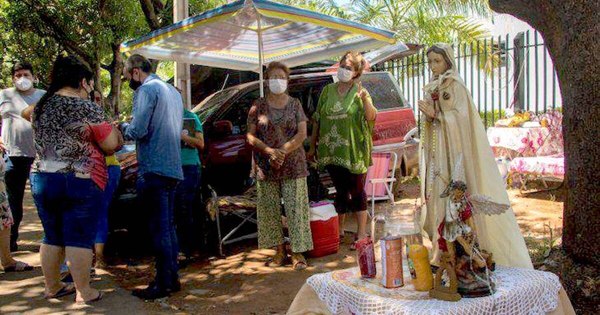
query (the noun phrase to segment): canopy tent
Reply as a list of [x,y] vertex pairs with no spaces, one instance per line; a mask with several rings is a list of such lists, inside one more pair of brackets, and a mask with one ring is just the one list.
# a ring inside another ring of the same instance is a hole
[[262,66],[276,60],[292,67],[339,56],[348,50],[365,51],[396,43],[394,33],[342,19],[265,0],[240,0],[183,20],[122,44],[121,51],[128,54],[138,53],[152,59],[169,60],[185,63],[232,69],[258,72],[262,78]]

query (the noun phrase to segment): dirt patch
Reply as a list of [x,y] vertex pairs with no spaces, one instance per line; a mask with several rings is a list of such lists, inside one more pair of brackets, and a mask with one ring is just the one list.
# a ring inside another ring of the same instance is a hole
[[[284,314],[300,288],[311,275],[324,272],[356,266],[355,254],[349,250],[346,243],[338,254],[309,260],[310,267],[304,271],[293,271],[290,266],[273,268],[265,266],[265,262],[275,252],[271,250],[257,250],[255,242],[250,241],[229,248],[230,255],[223,259],[205,258],[189,266],[181,271],[183,287],[182,291],[165,300],[146,304],[150,312],[168,312],[230,314]],[[564,194],[562,190],[524,195],[518,190],[510,190],[509,192],[518,223],[525,237],[533,259],[537,266],[541,267],[548,256],[560,243],[560,234],[562,230],[562,215]],[[123,264],[110,268],[120,285],[127,289],[142,287],[147,284],[153,274],[153,264],[148,257],[137,261],[136,265]],[[394,207],[409,214],[415,207],[415,200],[419,195],[419,185],[417,180],[404,180]],[[388,206],[384,202],[377,204],[376,212],[380,213]],[[351,231],[355,229],[355,223],[350,219],[346,229]],[[348,233],[345,241],[349,243],[351,237]]]

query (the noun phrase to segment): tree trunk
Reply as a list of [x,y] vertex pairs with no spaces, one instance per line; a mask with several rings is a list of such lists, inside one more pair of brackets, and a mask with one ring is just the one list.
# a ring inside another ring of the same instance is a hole
[[537,1],[521,0],[490,0],[490,6],[494,11],[511,14],[529,23],[542,34],[556,68],[562,93],[563,107],[563,132],[565,147],[565,155],[567,198],[564,206],[563,227],[563,246],[567,253],[576,261],[600,266],[600,233],[595,233],[600,224],[600,86],[598,82],[600,74],[600,25],[597,20],[600,15],[600,0],[541,0]]
[[106,106],[109,108],[109,112],[112,113],[113,117],[118,117],[120,108],[121,79],[123,71],[124,66],[121,53],[120,52],[120,43],[112,43],[113,58],[108,70],[110,74],[111,78],[111,88],[109,94],[107,98]]

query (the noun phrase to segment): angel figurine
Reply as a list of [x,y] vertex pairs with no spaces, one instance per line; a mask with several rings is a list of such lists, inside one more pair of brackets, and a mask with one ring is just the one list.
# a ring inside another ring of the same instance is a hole
[[492,253],[482,250],[477,240],[477,232],[473,218],[474,214],[487,215],[498,215],[508,211],[510,205],[496,203],[486,196],[482,195],[474,195],[470,196],[467,192],[467,186],[463,180],[464,176],[464,169],[462,163],[462,156],[459,156],[453,171],[453,178],[439,198],[446,198],[445,217],[438,227],[438,246],[449,266],[446,267],[451,282],[453,272],[458,285],[449,287],[457,287],[457,292],[463,297],[476,297],[489,295],[493,293],[494,287],[491,277],[491,273],[495,268],[495,264],[492,258]]

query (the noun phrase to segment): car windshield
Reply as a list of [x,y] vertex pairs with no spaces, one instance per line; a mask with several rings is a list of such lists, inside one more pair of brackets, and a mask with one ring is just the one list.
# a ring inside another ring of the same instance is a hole
[[226,102],[230,98],[240,90],[233,88],[217,92],[208,97],[199,104],[193,111],[197,113],[201,121],[205,122],[206,119]]

